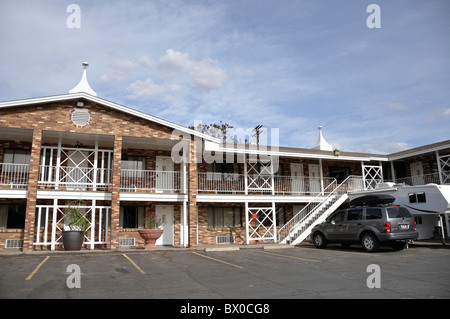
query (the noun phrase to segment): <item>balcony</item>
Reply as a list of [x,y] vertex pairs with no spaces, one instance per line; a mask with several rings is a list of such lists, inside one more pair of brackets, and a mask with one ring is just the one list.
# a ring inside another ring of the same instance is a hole
[[279,195],[307,195],[314,196],[323,193],[322,190],[326,189],[331,183],[336,182],[334,178],[325,177],[322,180],[318,178],[282,176],[260,175],[251,175],[228,173],[215,173],[211,172],[205,173],[200,172],[198,175],[198,193],[223,194],[256,194]]
[[2,188],[17,189],[27,189],[28,185],[29,173],[29,165],[27,164],[4,163],[0,163],[0,185]]
[[121,177],[120,190],[124,192],[139,192],[162,193],[180,193],[182,183],[181,182],[181,173],[174,171],[139,170],[125,169],[121,169]]
[[[81,191],[109,191],[112,184],[112,169],[98,168],[65,167],[43,166],[41,164],[38,184],[41,189],[76,190]],[[180,173],[171,171],[141,170],[121,169],[120,190],[123,192],[139,192],[162,193],[179,193],[181,184],[180,179]]]

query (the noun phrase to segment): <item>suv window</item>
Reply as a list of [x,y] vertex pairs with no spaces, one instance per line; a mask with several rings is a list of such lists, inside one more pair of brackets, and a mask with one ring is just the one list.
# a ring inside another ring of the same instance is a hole
[[412,217],[408,210],[406,208],[398,206],[393,206],[395,207],[391,207],[387,208],[387,210],[389,218],[397,218],[408,217]]
[[382,210],[379,208],[367,208],[366,211],[366,219],[369,220],[378,219],[382,219]]
[[352,209],[348,211],[347,221],[355,220],[362,220],[362,215],[363,209]]
[[340,211],[338,212],[331,217],[329,218],[329,222],[333,221],[336,222],[342,222],[344,219],[345,211]]

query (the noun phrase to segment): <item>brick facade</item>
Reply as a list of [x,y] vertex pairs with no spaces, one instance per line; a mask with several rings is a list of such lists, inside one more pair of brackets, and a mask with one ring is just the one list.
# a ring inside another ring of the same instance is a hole
[[[5,149],[17,149],[30,151],[30,161],[27,173],[28,183],[25,194],[22,199],[4,198],[0,197],[0,204],[26,203],[25,224],[23,229],[0,229],[0,249],[4,248],[6,239],[23,239],[23,251],[46,248],[34,245],[36,238],[36,206],[41,205],[53,205],[58,200],[47,199],[38,199],[38,194],[58,190],[50,185],[38,186],[42,147],[59,147],[54,136],[62,136],[61,146],[74,149],[80,138],[84,143],[93,144],[89,140],[100,136],[103,142],[102,149],[112,153],[111,182],[106,188],[97,190],[90,189],[86,191],[107,193],[110,199],[94,200],[91,204],[110,207],[110,215],[109,244],[100,246],[119,250],[119,237],[136,237],[138,249],[144,245],[135,229],[120,229],[120,207],[125,205],[145,206],[145,216],[155,214],[155,205],[172,205],[174,209],[174,245],[195,247],[197,245],[216,244],[216,236],[235,235],[237,245],[246,243],[245,201],[249,202],[249,206],[261,206],[251,197],[262,193],[248,192],[248,197],[240,202],[206,202],[199,199],[198,190],[204,185],[199,185],[199,173],[209,172],[206,161],[198,161],[202,153],[202,145],[192,135],[187,134],[190,138],[188,150],[187,179],[187,191],[184,193],[182,178],[176,182],[176,189],[169,194],[159,193],[154,190],[141,190],[124,192],[121,188],[121,170],[123,158],[127,156],[145,156],[145,170],[156,170],[156,160],[158,156],[171,156],[170,146],[178,141],[172,141],[173,127],[166,126],[133,114],[85,99],[80,98],[76,100],[24,105],[17,107],[0,108],[0,131],[9,132],[0,135],[0,163],[4,162]],[[303,176],[309,177],[310,165],[321,165],[323,177],[327,177],[341,168],[350,175],[362,175],[361,161],[341,159],[330,157],[326,159],[293,157],[279,158],[280,169],[277,175],[291,177],[291,163],[303,164]],[[240,207],[241,213],[241,227],[209,228],[208,223],[208,208],[217,206]],[[422,162],[425,175],[436,171],[436,155],[432,152],[398,161],[395,165],[403,165],[405,174],[410,174],[410,163]],[[80,101],[84,103],[82,109],[89,112],[90,122],[84,126],[77,126],[72,121],[72,113],[78,109],[77,105]],[[303,198],[302,202],[278,202],[275,207],[283,207],[285,222],[294,216],[294,207],[301,207],[307,203]],[[181,233],[183,209],[185,205],[187,209],[188,245],[183,242]],[[72,195],[61,187],[60,192],[59,205],[66,203]],[[8,180],[0,186],[0,191],[14,191]],[[174,171],[180,174],[184,168],[183,164],[174,163]],[[49,161],[54,167],[58,163],[56,150]],[[146,146],[141,150],[133,142],[137,139]],[[238,174],[244,174],[244,164],[238,163]],[[212,191],[208,196],[230,196]],[[180,195],[175,199],[167,200],[167,195]],[[146,193],[153,196],[148,199],[138,196]],[[12,128],[21,133],[16,136],[11,132]],[[450,153],[449,149],[441,151],[441,155]],[[121,195],[128,195],[130,199],[121,199]],[[271,206],[266,200],[262,206]],[[94,154],[88,159],[94,162]],[[158,146],[153,149],[151,145]],[[273,194],[263,194],[269,196]],[[313,194],[303,194],[309,196]]]

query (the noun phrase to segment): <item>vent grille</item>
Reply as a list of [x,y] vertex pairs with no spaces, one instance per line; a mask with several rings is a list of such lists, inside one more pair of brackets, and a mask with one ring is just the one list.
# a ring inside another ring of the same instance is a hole
[[5,242],[5,248],[23,248],[23,239],[6,239]]
[[84,109],[76,109],[72,114],[72,121],[75,125],[83,127],[84,126],[90,122],[90,115],[88,111]]
[[121,237],[123,238],[119,238],[119,246],[124,247],[132,247],[136,246],[136,238],[132,237]]
[[227,235],[225,236],[216,236],[216,244],[231,244],[235,243],[235,236],[233,235]]

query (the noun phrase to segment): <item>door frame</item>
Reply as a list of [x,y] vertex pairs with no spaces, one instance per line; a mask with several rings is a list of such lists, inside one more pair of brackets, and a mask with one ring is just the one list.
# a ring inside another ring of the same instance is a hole
[[[157,218],[163,213],[165,209],[167,209],[166,214],[170,214],[171,222],[166,220],[166,223],[170,223],[169,225],[165,226],[163,226],[164,231],[160,238],[156,241],[156,245],[158,246],[169,245],[174,246],[174,223],[175,225],[174,216],[174,205],[155,205],[155,217]],[[172,233],[170,238],[167,238],[166,228],[170,228]],[[166,232],[166,237],[165,235]]]

